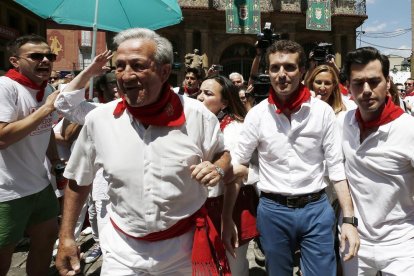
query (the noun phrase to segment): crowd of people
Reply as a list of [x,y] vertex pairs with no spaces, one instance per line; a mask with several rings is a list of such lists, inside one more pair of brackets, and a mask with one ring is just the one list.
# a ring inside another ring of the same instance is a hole
[[[414,145],[414,130],[408,126],[414,123],[414,79],[394,84],[389,75],[389,59],[373,47],[364,47],[348,53],[340,69],[332,58],[323,62],[309,62],[301,45],[291,40],[277,40],[264,50],[260,48],[253,62],[249,81],[245,81],[242,74],[235,72],[223,77],[212,65],[205,76],[202,68],[187,67],[182,85],[174,88],[168,83],[173,61],[173,47],[167,39],[148,29],[135,28],[122,31],[113,38],[117,53],[113,70],[107,65],[114,55],[109,50],[97,55],[90,65],[76,76],[61,77],[52,67],[56,58],[44,38],[34,35],[20,36],[8,46],[11,68],[0,80],[0,275],[7,275],[15,247],[24,236],[31,240],[26,269],[28,275],[46,275],[53,255],[60,275],[75,275],[81,271],[81,261],[92,262],[103,254],[101,275],[249,275],[247,252],[250,241],[264,253],[267,275],[293,275],[295,253],[300,252],[300,275],[414,275]],[[89,253],[82,257],[76,243],[87,213],[95,243]],[[254,79],[260,60],[264,57],[266,61],[265,71],[270,81],[266,95],[258,94]],[[90,77],[96,77],[93,100],[87,97]]]

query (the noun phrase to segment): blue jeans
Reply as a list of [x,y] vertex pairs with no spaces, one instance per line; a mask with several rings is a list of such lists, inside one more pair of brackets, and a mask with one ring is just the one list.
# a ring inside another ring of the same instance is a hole
[[289,208],[270,199],[262,197],[260,199],[257,214],[257,226],[260,233],[260,239],[266,258],[266,269],[269,276],[291,276],[293,273],[293,258],[295,250],[300,248],[301,254],[301,271],[304,276],[316,275],[314,276],[336,276],[336,264],[334,248],[334,239],[333,228],[335,220],[335,215],[325,193],[319,200],[308,204],[302,208]]

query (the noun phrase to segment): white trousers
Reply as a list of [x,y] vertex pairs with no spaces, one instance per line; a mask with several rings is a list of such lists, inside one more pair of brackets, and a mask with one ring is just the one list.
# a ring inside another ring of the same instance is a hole
[[361,244],[359,251],[357,256],[350,260],[345,262],[342,261],[343,271],[345,276],[354,276],[358,275],[371,276],[377,275],[377,272],[381,271],[382,276],[389,276],[393,275],[404,276],[414,276],[414,238],[396,245],[371,245]]
[[103,262],[101,270],[101,276],[108,276],[119,275],[128,276],[161,275],[165,276],[192,275],[192,269],[191,256],[193,241],[194,231],[190,231],[178,237],[162,241],[154,242],[149,242],[137,240],[129,237],[119,232],[110,223],[104,228],[100,234],[100,242],[103,255]]

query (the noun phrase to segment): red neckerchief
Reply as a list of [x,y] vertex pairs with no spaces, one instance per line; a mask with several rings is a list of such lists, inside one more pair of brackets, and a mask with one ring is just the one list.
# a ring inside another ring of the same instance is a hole
[[[206,207],[202,206],[203,207],[192,215],[179,221],[171,227],[162,231],[151,233],[143,237],[135,237],[126,233],[119,228],[111,218],[110,220],[115,229],[127,236],[138,240],[142,240],[150,242],[160,241],[177,237],[193,229],[195,223],[195,231],[193,240],[192,257],[192,275],[218,275],[229,276],[231,275],[230,270],[226,256],[225,249],[218,233],[215,228],[213,223],[208,216]],[[221,269],[218,269],[216,259],[217,259]]]
[[304,86],[305,85],[300,84],[298,90],[298,91],[294,97],[289,102],[284,104],[280,103],[272,86],[270,86],[269,91],[268,102],[271,104],[275,104],[277,108],[276,113],[279,114],[283,112],[283,111],[287,109],[291,111],[296,111],[302,104],[310,99],[311,95],[309,89]]
[[340,92],[343,94],[341,95],[348,96],[349,93],[347,88],[343,85],[341,84],[339,84]]
[[28,87],[32,89],[38,90],[36,97],[37,102],[41,102],[44,96],[45,92],[45,88],[47,85],[47,81],[45,81],[40,85],[37,84],[25,76],[23,75],[15,69],[11,69],[4,75],[7,77],[15,81],[24,86]]
[[113,113],[117,117],[123,113],[125,109],[128,109],[129,113],[143,124],[145,125],[166,126],[172,127],[184,125],[185,121],[185,116],[182,103],[178,95],[174,93],[169,84],[165,84],[162,89],[160,99],[156,102],[152,104],[146,106],[138,107],[133,107],[128,104],[124,97],[122,97],[122,101],[118,103]]
[[199,90],[199,88],[190,88],[186,86],[184,86],[184,90],[186,94],[191,95],[197,93]]
[[409,96],[414,96],[414,89],[413,91],[406,95],[406,97]]
[[397,106],[392,102],[391,97],[387,96],[385,105],[379,117],[375,119],[368,122],[364,122],[361,115],[359,108],[358,107],[355,113],[355,115],[356,119],[359,124],[360,130],[363,131],[363,130],[381,126],[382,125],[386,124],[396,119],[401,116],[404,112],[399,106]]
[[225,115],[220,122],[220,128],[222,132],[228,124],[229,125],[233,120],[234,122],[234,120],[231,116],[227,115]]

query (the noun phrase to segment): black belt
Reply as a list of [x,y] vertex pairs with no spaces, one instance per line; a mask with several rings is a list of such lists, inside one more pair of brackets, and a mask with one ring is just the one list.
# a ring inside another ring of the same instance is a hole
[[290,208],[302,208],[308,204],[309,203],[314,202],[320,199],[325,192],[324,188],[320,191],[315,193],[311,193],[303,195],[297,196],[286,196],[278,194],[263,192],[261,192],[260,196],[263,197],[270,199],[276,202],[286,206]]

